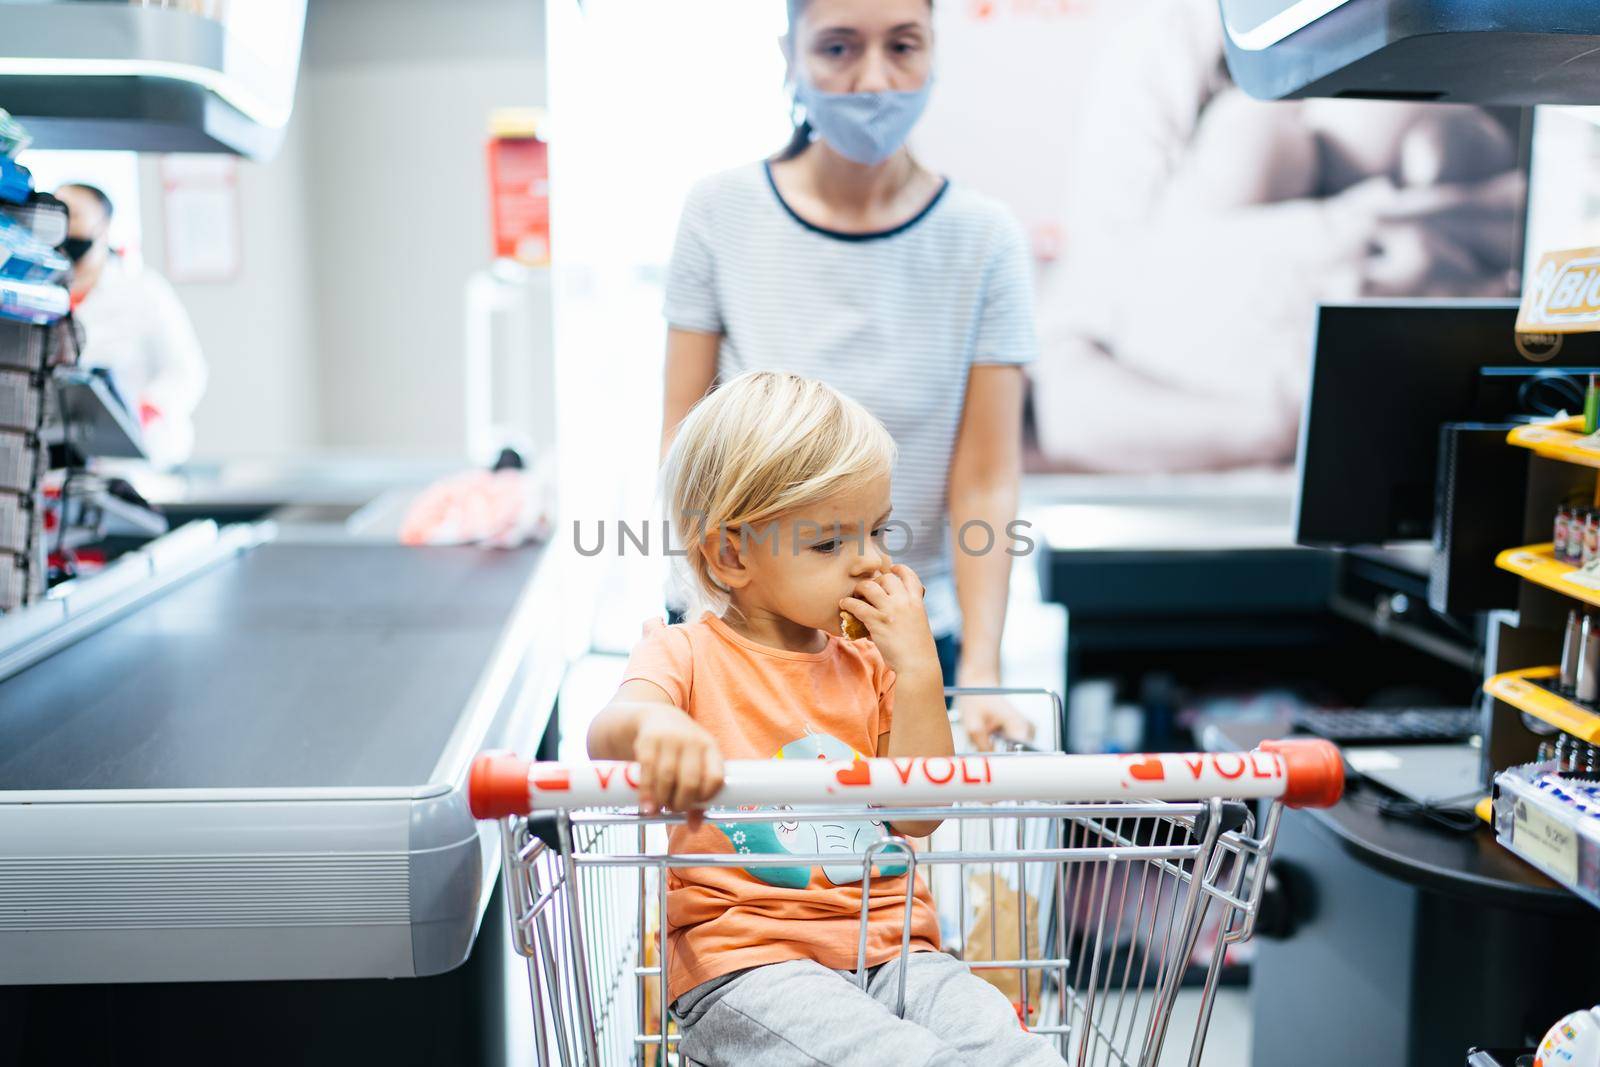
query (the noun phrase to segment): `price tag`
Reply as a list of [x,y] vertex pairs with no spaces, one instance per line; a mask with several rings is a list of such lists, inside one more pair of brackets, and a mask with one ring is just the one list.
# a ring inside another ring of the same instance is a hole
[[1600,558],[1598,558],[1563,576],[1562,580],[1573,585],[1587,589],[1600,591]]
[[1578,844],[1576,832],[1564,826],[1532,804],[1519,798],[1515,804],[1512,841],[1517,850],[1542,866],[1560,880],[1570,885],[1577,884]]

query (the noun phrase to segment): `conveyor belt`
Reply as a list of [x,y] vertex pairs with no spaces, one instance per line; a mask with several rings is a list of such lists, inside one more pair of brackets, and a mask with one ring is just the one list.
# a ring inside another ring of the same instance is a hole
[[540,557],[539,551],[500,552],[379,546],[265,544],[0,684],[0,791],[33,790],[415,786],[425,783]]
[[554,566],[545,566],[545,550],[409,549],[387,544],[267,543],[220,564],[0,683],[0,984],[394,977],[440,973],[465,960],[492,885],[498,852],[495,831],[467,813],[462,787],[470,755],[485,745],[532,746],[547,721],[566,661]]

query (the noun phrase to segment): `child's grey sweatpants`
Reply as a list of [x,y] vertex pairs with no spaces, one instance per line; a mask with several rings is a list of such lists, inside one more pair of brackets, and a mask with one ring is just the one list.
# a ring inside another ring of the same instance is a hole
[[1047,1039],[1025,1032],[1003,994],[948,954],[923,951],[909,957],[904,1020],[893,1014],[898,994],[899,957],[870,971],[867,991],[859,990],[852,971],[833,971],[811,960],[790,961],[741,971],[705,983],[680,997],[673,1007],[682,1033],[679,1052],[693,1063],[707,1067],[759,1064],[763,1067],[840,1067],[893,1065],[951,1067],[981,1062],[992,1067],[1060,1067],[1064,1062]]

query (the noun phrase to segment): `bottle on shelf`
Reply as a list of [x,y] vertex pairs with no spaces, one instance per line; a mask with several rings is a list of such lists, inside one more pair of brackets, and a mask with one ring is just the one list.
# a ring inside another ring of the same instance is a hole
[[1584,611],[1580,627],[1580,652],[1574,687],[1574,699],[1586,704],[1593,704],[1600,695],[1600,629],[1593,614]]
[[1558,687],[1562,695],[1570,697],[1575,693],[1583,646],[1583,636],[1582,629],[1584,612],[1572,608],[1569,612],[1564,633],[1558,682]]

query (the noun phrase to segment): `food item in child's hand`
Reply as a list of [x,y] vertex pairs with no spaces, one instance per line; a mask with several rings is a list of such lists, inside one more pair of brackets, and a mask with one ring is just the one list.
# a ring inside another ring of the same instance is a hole
[[848,640],[858,640],[869,636],[869,632],[863,624],[848,612],[840,611],[841,634]]

